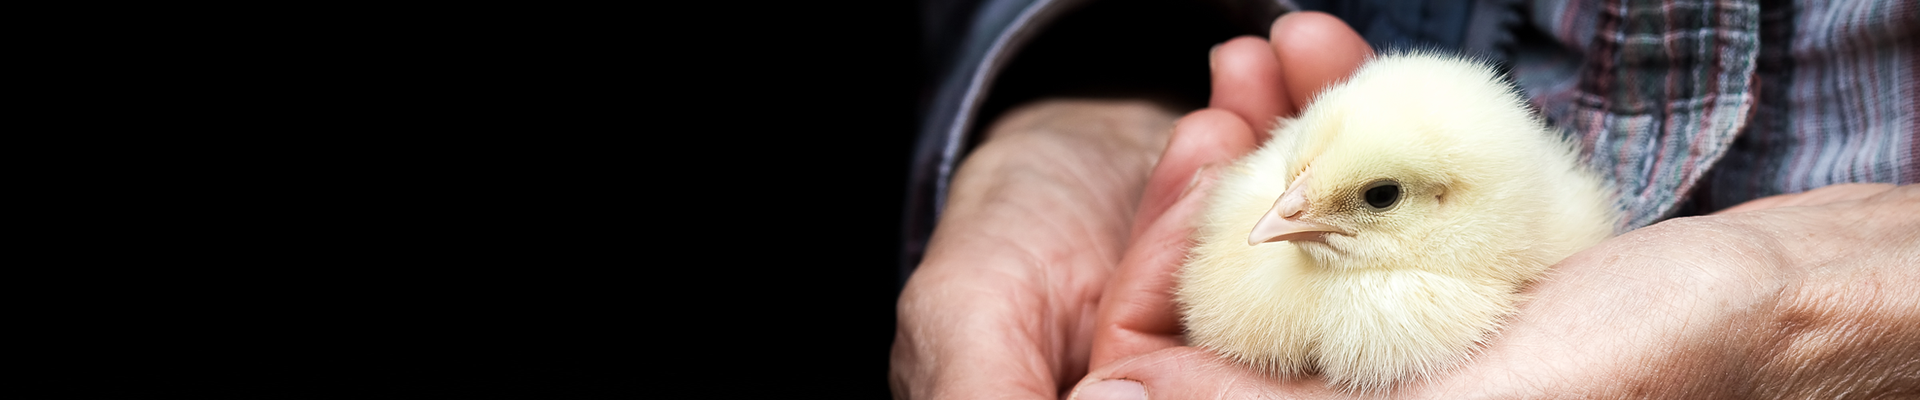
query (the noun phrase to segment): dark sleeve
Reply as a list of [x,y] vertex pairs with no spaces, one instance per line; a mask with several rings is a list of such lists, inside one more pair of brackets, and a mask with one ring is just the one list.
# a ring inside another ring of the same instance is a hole
[[1045,95],[1063,93],[1099,93],[1107,89],[1121,88],[1138,93],[1164,93],[1204,107],[1208,82],[1206,53],[1212,46],[1240,35],[1265,36],[1272,21],[1293,5],[1283,0],[1217,0],[1193,1],[1132,0],[936,0],[925,3],[922,16],[928,69],[908,190],[901,259],[902,283],[919,263],[944,204],[952,174],[975,142],[982,124],[1013,105]]

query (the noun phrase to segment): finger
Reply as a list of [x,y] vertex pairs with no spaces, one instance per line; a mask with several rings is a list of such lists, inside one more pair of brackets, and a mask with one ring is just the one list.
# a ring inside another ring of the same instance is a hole
[[1151,218],[1137,219],[1145,227],[1132,241],[1101,298],[1095,326],[1091,363],[1097,365],[1116,359],[1182,344],[1178,319],[1171,296],[1175,273],[1185,257],[1193,227],[1192,222],[1205,203],[1205,195],[1212,186],[1211,172],[1201,170],[1203,165],[1222,166],[1253,148],[1252,133],[1238,117],[1222,110],[1208,109],[1189,114],[1176,125],[1173,138],[1149,182],[1152,207],[1164,208],[1164,212],[1142,209]]
[[1329,390],[1322,379],[1281,379],[1264,374],[1203,350],[1191,347],[1173,347],[1126,359],[1092,371],[1068,394],[1070,400],[1146,399],[1161,400],[1239,398],[1261,398],[1283,393],[1289,398],[1343,397],[1340,393]]
[[1135,223],[1130,233],[1130,242],[1137,242],[1141,234],[1192,185],[1194,174],[1201,166],[1211,163],[1224,163],[1252,150],[1258,143],[1253,130],[1234,113],[1225,110],[1210,108],[1194,112],[1177,121],[1169,142],[1151,173],[1134,218]]
[[1285,14],[1274,23],[1270,31],[1271,42],[1283,76],[1289,102],[1297,107],[1283,111],[1291,117],[1310,103],[1311,98],[1329,86],[1345,79],[1373,54],[1371,47],[1351,28],[1337,18],[1325,13],[1306,11]]
[[1186,255],[1187,237],[1192,231],[1189,222],[1203,203],[1203,193],[1211,189],[1213,178],[1202,170],[1191,195],[1185,196],[1147,230],[1128,250],[1102,298],[1096,320],[1089,365],[1097,366],[1130,356],[1184,344],[1172,295],[1176,272]]
[[1263,136],[1272,129],[1276,118],[1295,108],[1289,102],[1279,63],[1270,45],[1264,40],[1250,36],[1243,36],[1228,41],[1215,48],[1211,55],[1212,83],[1209,107],[1229,111],[1239,116],[1259,135]]
[[1893,189],[1895,185],[1880,183],[1863,184],[1857,183],[1847,183],[1827,186],[1804,192],[1771,196],[1748,201],[1711,214],[1718,215],[1782,207],[1819,205],[1843,201],[1863,199]]

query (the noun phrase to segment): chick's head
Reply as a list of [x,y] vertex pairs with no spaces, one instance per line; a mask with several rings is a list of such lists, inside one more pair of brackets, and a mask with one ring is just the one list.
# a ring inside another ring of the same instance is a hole
[[1397,58],[1365,68],[1345,83],[1322,94],[1307,111],[1276,133],[1276,150],[1290,153],[1285,171],[1292,174],[1283,193],[1252,228],[1248,245],[1289,240],[1329,270],[1416,268],[1446,272],[1468,266],[1492,267],[1520,261],[1539,241],[1532,231],[1543,221],[1561,218],[1567,206],[1593,206],[1557,204],[1562,193],[1554,187],[1586,185],[1581,193],[1596,193],[1594,179],[1553,182],[1580,172],[1569,147],[1528,112],[1524,102],[1485,67],[1466,63],[1423,63],[1423,58]]

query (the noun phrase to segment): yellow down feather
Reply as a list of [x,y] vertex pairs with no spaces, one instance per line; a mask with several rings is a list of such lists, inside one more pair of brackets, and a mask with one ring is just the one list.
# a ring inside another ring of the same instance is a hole
[[[1576,146],[1531,114],[1522,98],[1489,67],[1478,62],[1425,53],[1388,54],[1369,61],[1349,79],[1324,91],[1297,119],[1281,121],[1269,142],[1226,169],[1202,216],[1194,248],[1178,276],[1177,298],[1190,344],[1210,349],[1285,379],[1318,371],[1332,384],[1362,391],[1386,389],[1397,383],[1442,372],[1464,362],[1514,312],[1520,288],[1563,258],[1611,236],[1617,220],[1609,189],[1579,162]],[[1298,215],[1339,231],[1317,238],[1249,244],[1249,234],[1300,175],[1312,172],[1300,192],[1311,193]],[[1389,191],[1398,193],[1388,208],[1373,208]],[[1370,189],[1395,184],[1398,191]]]

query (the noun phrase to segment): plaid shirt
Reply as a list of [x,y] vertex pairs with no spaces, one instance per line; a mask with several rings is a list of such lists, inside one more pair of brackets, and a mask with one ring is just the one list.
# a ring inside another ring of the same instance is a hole
[[1914,1],[1735,1],[1547,0],[1534,2],[1529,20],[1582,58],[1577,73],[1545,78],[1524,76],[1530,72],[1551,75],[1558,60],[1531,62],[1516,56],[1514,74],[1533,81],[1527,91],[1549,120],[1579,136],[1592,164],[1613,181],[1620,196],[1618,204],[1628,217],[1623,228],[1637,228],[1673,215],[1713,211],[1763,196],[1800,192],[1840,182],[1920,183],[1920,139],[1920,57],[1914,37],[1920,36],[1920,9]]
[[[1581,140],[1588,159],[1618,190],[1624,230],[1648,225],[1668,217],[1713,211],[1756,198],[1848,182],[1920,183],[1920,57],[1915,40],[1920,34],[1920,0],[1533,0],[1526,6],[1503,5],[1501,0],[1474,0],[1470,6],[1477,15],[1462,17],[1467,39],[1437,44],[1508,61],[1514,78],[1548,120]],[[943,3],[978,6],[958,26],[954,42],[933,47],[945,66],[925,114],[911,184],[903,269],[908,272],[917,264],[975,122],[973,114],[1005,61],[1052,19],[1086,0],[950,0]],[[1329,3],[1352,9],[1354,3],[1370,3],[1386,11],[1373,18],[1390,21],[1412,15],[1441,15],[1430,11],[1407,12],[1403,3],[1417,3],[1416,10],[1442,6],[1417,0],[1355,0]],[[1264,13],[1301,9],[1289,0],[1253,0],[1241,9]],[[1375,44],[1434,43],[1375,37],[1375,33],[1396,30],[1355,25]],[[1510,46],[1515,38],[1544,35],[1546,47]],[[1487,34],[1489,23],[1509,29]],[[1497,46],[1511,51],[1484,52]]]

